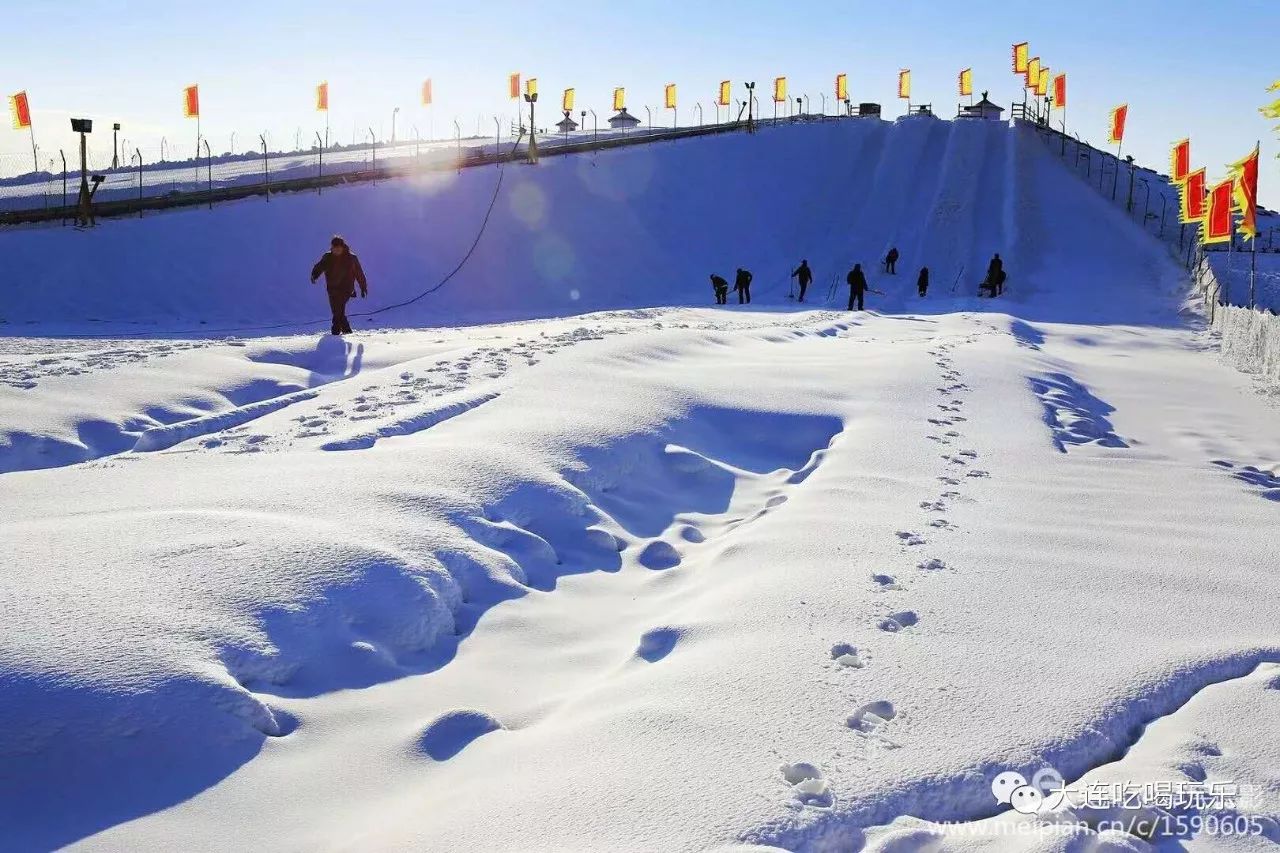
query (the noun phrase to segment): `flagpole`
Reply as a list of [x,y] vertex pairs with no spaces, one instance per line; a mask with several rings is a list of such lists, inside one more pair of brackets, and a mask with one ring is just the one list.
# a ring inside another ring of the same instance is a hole
[[34,122],[30,115],[30,111],[28,106],[28,127],[30,135],[33,157],[34,172],[39,172],[39,164],[36,143],[34,136]]
[[[1251,310],[1256,309],[1256,267],[1257,245],[1258,240],[1257,229],[1256,209],[1257,205],[1255,192],[1255,198],[1253,202],[1255,212],[1254,227],[1254,232],[1251,239],[1251,264],[1249,286],[1249,306]],[[1260,139],[1256,141],[1254,156],[1260,161]]]

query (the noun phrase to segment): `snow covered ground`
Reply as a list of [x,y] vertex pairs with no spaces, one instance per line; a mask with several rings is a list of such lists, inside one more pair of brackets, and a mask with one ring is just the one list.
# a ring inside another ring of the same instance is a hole
[[[409,298],[457,264],[492,196],[498,170],[470,170],[443,187],[388,183],[265,205],[176,213],[74,236],[51,229],[2,235],[40,285],[5,299],[0,371],[0,527],[8,557],[0,588],[0,847],[126,849],[698,850],[746,845],[800,850],[1270,850],[1280,843],[1280,616],[1275,601],[1280,459],[1275,403],[1217,357],[1174,258],[1016,128],[915,119],[806,126],[577,158],[507,173],[475,256],[444,289],[344,340],[304,333],[232,338],[178,334],[193,324],[291,322],[324,231],[343,230],[364,257],[380,305]],[[1031,779],[1047,765],[1072,784],[1239,785],[1239,801],[1140,814],[1200,819],[1197,832],[1152,843],[1101,823],[1134,813],[1082,806],[1033,820],[992,796],[1001,773]],[[707,271],[756,270],[754,305],[708,308]],[[827,287],[856,259],[871,273],[871,313],[840,312]],[[1010,288],[998,302],[971,295],[992,250],[1005,256]],[[818,272],[815,306],[788,301],[786,273],[804,255]],[[888,244],[903,252],[896,278],[876,269]],[[914,294],[919,263],[934,271],[929,296]],[[142,339],[61,336],[155,330]]]

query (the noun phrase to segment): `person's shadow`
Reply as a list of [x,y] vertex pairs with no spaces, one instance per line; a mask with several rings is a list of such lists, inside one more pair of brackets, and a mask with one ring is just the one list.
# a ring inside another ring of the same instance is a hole
[[352,377],[360,373],[363,363],[364,343],[352,344],[341,336],[326,335],[320,338],[313,353],[304,359],[302,364],[309,372],[307,387],[311,388]]

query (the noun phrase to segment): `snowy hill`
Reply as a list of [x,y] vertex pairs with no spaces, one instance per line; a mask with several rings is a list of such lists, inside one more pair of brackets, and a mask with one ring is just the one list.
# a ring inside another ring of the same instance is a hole
[[[913,119],[890,124],[876,121],[820,122],[580,156],[548,158],[537,169],[518,164],[338,190],[114,221],[86,234],[52,227],[0,234],[0,244],[28,274],[25,287],[6,294],[0,313],[11,326],[37,321],[41,330],[120,330],[120,321],[158,328],[234,328],[323,318],[323,295],[306,278],[332,233],[342,233],[358,252],[373,283],[370,300],[353,311],[402,303],[441,281],[481,235],[474,254],[445,287],[411,306],[361,321],[361,326],[494,321],[614,308],[710,303],[709,272],[731,276],[737,265],[754,270],[757,301],[781,304],[792,268],[805,256],[818,273],[815,289],[822,300],[855,260],[874,275],[888,247],[897,244],[905,260],[886,308],[915,303],[914,276],[920,263],[930,266],[938,299],[947,296],[960,275],[962,294],[972,295],[993,251],[1022,249],[1019,229],[1050,232],[1050,220],[1073,223],[1080,205],[1099,206],[1017,131],[996,123]],[[1009,263],[1014,276],[1024,276],[1045,258],[1036,250]],[[1075,288],[1115,290],[1092,277]],[[1010,291],[1028,295],[1032,281]]]
[[[5,310],[0,369],[0,534],[8,547],[0,591],[0,824],[12,849],[268,849],[699,850],[742,844],[801,850],[1158,850],[1087,807],[1053,813],[1063,833],[1015,831],[1028,820],[991,795],[997,776],[1054,767],[1066,780],[1247,785],[1252,798],[1232,808],[1256,833],[1170,841],[1194,850],[1279,843],[1280,616],[1272,608],[1280,453],[1274,405],[1213,354],[1198,317],[1182,313],[1186,281],[1167,249],[1098,197],[1021,128],[917,120],[815,123],[509,168],[475,255],[446,287],[377,325],[498,324],[231,339],[175,334],[190,324],[287,322],[320,308],[304,277],[331,230],[343,231],[369,268],[376,305],[404,300],[447,274],[475,238],[500,172],[470,169],[441,185],[394,183],[112,223],[87,234],[38,228],[0,235],[32,281]],[[856,259],[869,269],[872,313],[801,309],[786,299],[787,272],[803,256],[817,269],[816,297]],[[755,269],[757,304],[710,308],[707,272]],[[994,250],[1011,273],[1005,298],[979,301],[972,292]],[[104,328],[156,331],[150,340],[67,340],[33,335]],[[896,279],[876,269],[888,245],[903,253]],[[925,262],[935,275],[928,297],[916,297],[914,271]]]

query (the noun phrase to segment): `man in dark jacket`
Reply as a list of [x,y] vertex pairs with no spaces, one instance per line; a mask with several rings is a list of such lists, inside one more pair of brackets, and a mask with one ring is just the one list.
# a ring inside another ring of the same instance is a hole
[[713,286],[716,300],[716,304],[726,304],[729,285],[727,280],[717,274],[710,274],[710,279]]
[[860,264],[856,263],[853,268],[847,275],[846,280],[850,287],[850,293],[848,310],[854,310],[855,302],[858,310],[864,310],[864,295],[868,288],[868,284]]
[[921,268],[917,281],[918,293],[920,297],[925,297],[927,292],[929,281],[929,271],[927,265]]
[[885,260],[886,272],[889,274],[896,274],[896,262],[899,257],[899,253],[896,247],[891,247],[886,256]]
[[738,294],[739,304],[749,304],[751,300],[750,295],[750,285],[752,278],[752,274],[748,271],[742,268],[738,268],[736,272],[734,288]]
[[1003,263],[999,253],[995,253],[989,264],[987,276],[987,282],[990,292],[993,297],[1002,294],[1004,278]]
[[361,297],[367,297],[367,281],[357,256],[352,253],[342,237],[336,236],[331,239],[331,249],[316,263],[311,272],[311,281],[313,285],[322,273],[325,277],[327,293],[332,314],[332,335],[352,333],[345,311],[347,301],[355,296],[358,282]]
[[803,259],[799,267],[792,271],[791,276],[797,278],[799,289],[798,301],[803,302],[807,288],[812,281],[812,273],[806,259]]

